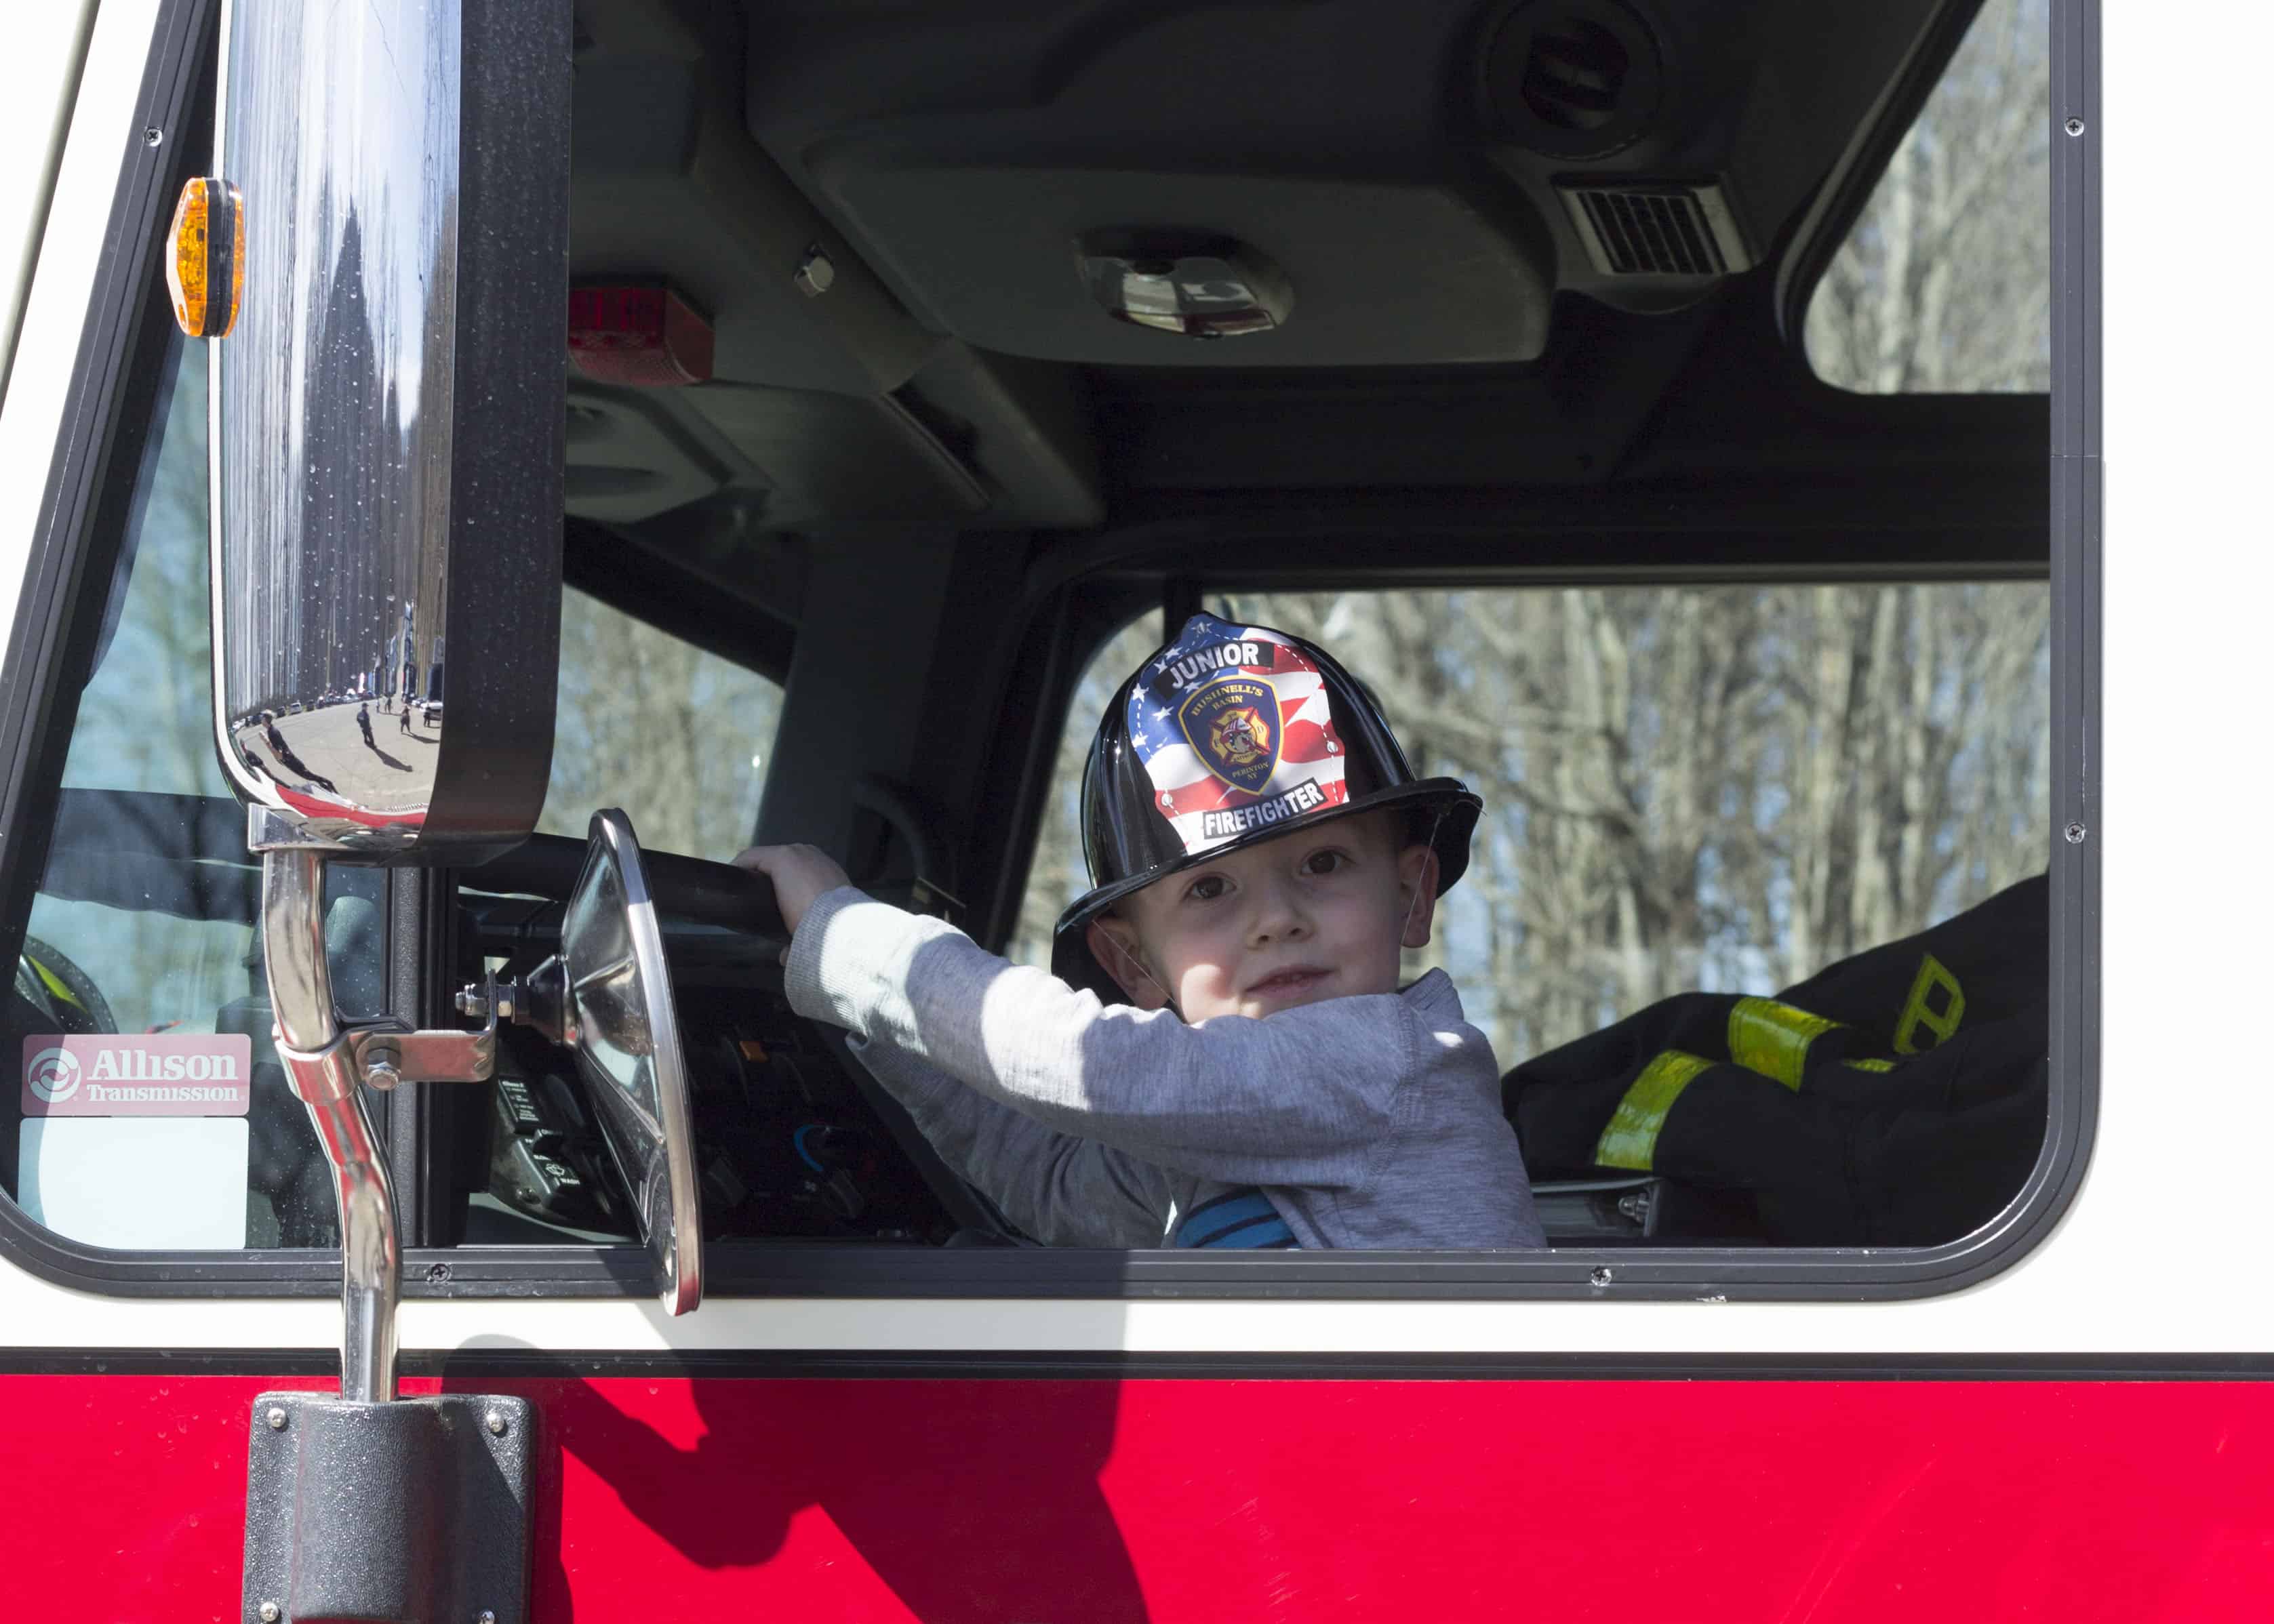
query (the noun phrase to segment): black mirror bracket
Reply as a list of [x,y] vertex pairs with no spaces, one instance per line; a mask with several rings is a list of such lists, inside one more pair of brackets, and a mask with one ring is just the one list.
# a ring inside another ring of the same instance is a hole
[[251,1411],[243,1617],[276,1624],[287,1620],[456,1620],[518,1624],[528,1618],[536,1408],[524,1398],[452,1393],[373,1404],[296,1391],[257,1396]]
[[486,1019],[486,1034],[493,1042],[498,1021],[531,1028],[553,1043],[574,1049],[581,1040],[565,962],[557,953],[526,973],[521,979],[500,986],[493,974],[483,988],[468,985],[457,994],[456,1004],[462,1015]]

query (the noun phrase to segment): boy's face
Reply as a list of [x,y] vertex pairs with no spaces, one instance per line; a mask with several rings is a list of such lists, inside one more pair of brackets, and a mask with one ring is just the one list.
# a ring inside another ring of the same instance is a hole
[[1329,998],[1397,990],[1401,947],[1426,944],[1434,909],[1435,859],[1427,845],[1404,845],[1398,816],[1383,812],[1334,819],[1216,858],[1165,878],[1133,894],[1089,926],[1091,950],[1138,1006],[1151,1009],[1171,1000],[1187,1022],[1232,1013],[1257,1018]]

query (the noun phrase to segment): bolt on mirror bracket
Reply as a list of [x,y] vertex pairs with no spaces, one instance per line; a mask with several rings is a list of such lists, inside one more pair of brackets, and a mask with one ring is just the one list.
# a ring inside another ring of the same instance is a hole
[[501,987],[492,977],[486,989],[464,988],[457,996],[459,1011],[469,1016],[487,1016],[493,1030],[498,1021],[531,1029],[553,1043],[574,1049],[582,1041],[565,959],[557,953]]
[[344,1034],[365,1085],[385,1092],[403,1082],[487,1082],[493,1077],[498,1019],[494,1011],[498,999],[493,976],[486,999],[477,994],[489,1013],[482,1030],[418,1029],[393,1017],[355,1024]]
[[365,1086],[385,1093],[405,1082],[487,1082],[493,1077],[495,1023],[481,1033],[412,1029],[405,1023],[387,1021],[358,1027],[344,1034]]

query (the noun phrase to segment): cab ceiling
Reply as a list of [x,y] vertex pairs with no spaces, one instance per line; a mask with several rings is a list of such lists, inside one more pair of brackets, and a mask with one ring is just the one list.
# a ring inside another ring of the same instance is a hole
[[[2042,455],[2042,401],[1959,424],[1818,386],[1785,337],[1779,273],[1847,215],[1811,205],[1868,188],[1873,127],[1905,123],[1972,7],[1919,0],[1826,6],[1821,0],[577,0],[571,271],[576,282],[666,282],[716,325],[715,377],[692,387],[609,388],[571,374],[570,515],[695,560],[760,556],[769,538],[855,521],[1072,532],[1290,500],[1406,490],[1566,509],[1593,494],[1630,506],[1718,478],[1853,485],[1875,457],[1893,478],[1966,443],[1962,458]],[[1220,254],[1279,291],[1266,329],[1204,339],[1116,320],[1085,276],[1085,256]]]

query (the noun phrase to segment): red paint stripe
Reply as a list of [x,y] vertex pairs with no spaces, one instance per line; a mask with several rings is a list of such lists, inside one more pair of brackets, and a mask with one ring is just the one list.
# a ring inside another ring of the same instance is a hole
[[[2082,1624],[2261,1620],[2274,1587],[2274,1383],[2242,1381],[866,1380],[644,1377],[452,1380],[453,1388],[522,1394],[540,1409],[534,1620],[802,1618],[957,1624],[1038,1620],[1216,1624],[1227,1620],[1382,1624],[1420,1619],[1801,1620],[1822,1624],[2044,1619]],[[237,1620],[250,1402],[259,1390],[326,1386],[275,1378],[0,1376],[0,1480],[18,1489],[4,1589],[11,1619]]]
[[371,828],[423,827],[424,813],[374,813],[345,807],[289,787],[280,782],[276,786],[279,795],[290,806],[307,816],[343,819]]

